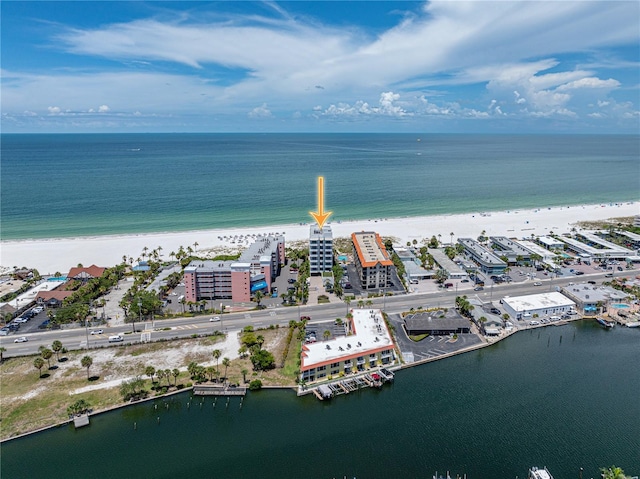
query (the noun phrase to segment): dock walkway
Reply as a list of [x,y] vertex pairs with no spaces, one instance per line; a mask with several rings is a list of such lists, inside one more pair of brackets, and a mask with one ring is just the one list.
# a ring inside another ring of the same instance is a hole
[[348,394],[363,388],[372,387],[380,388],[386,382],[392,382],[394,378],[394,373],[384,368],[356,376],[320,385],[311,389],[311,392],[320,400],[330,399],[331,397],[342,394]]
[[194,386],[193,393],[196,396],[245,396],[247,388],[243,387],[214,386],[202,385]]

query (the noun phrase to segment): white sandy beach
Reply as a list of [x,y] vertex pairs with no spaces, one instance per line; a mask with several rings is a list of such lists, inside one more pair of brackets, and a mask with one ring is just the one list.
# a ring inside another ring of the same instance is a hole
[[[169,259],[169,253],[198,243],[197,251],[209,250],[220,251],[226,247],[246,246],[254,234],[283,233],[287,242],[308,239],[309,225],[294,224],[264,227],[252,227],[199,231],[72,238],[43,240],[5,241],[0,242],[0,266],[7,269],[14,266],[35,268],[43,275],[59,272],[64,273],[79,263],[88,266],[92,264],[108,267],[121,262],[123,255],[137,259],[142,253],[144,247],[151,249],[162,247],[162,257]],[[488,236],[501,235],[518,238],[555,233],[569,232],[574,224],[580,221],[603,220],[640,214],[640,205],[636,202],[571,206],[497,212],[365,220],[331,223],[334,237],[346,237],[356,231],[375,231],[384,236],[393,236],[403,243],[440,234],[442,242],[447,243],[451,241],[450,233],[454,233],[453,241],[460,237],[476,237],[484,230]],[[237,239],[232,243],[231,238],[243,236],[243,243]]]

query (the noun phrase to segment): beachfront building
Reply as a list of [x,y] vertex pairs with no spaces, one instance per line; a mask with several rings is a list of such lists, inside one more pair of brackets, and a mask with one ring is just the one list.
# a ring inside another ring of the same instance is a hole
[[439,249],[430,249],[429,252],[432,256],[435,262],[439,267],[445,271],[449,279],[464,279],[468,277],[468,274],[464,267],[457,264],[453,261],[445,254],[443,250]]
[[191,262],[184,270],[185,301],[194,303],[201,300],[230,299],[234,302],[250,302],[252,294],[258,291],[271,292],[271,283],[279,275],[281,266],[285,262],[284,236],[266,236],[259,238],[243,252],[237,260],[231,261],[197,260]]
[[573,285],[567,286],[562,289],[562,293],[567,297],[575,302],[577,311],[585,316],[596,315],[600,309],[605,310],[612,304],[622,303],[629,299],[629,295],[619,290],[606,286],[597,286],[587,283],[580,283]]
[[464,247],[464,251],[467,256],[478,265],[481,271],[487,274],[496,275],[503,274],[508,264],[505,262],[491,250],[487,249],[474,239],[470,238],[461,238],[457,241]]
[[558,251],[559,252],[563,251],[565,247],[565,243],[553,237],[545,236],[538,236],[535,241],[542,246],[548,250],[554,252]]
[[354,261],[356,270],[361,283],[361,286],[363,290],[384,288],[393,284],[391,279],[394,266],[379,235],[374,232],[358,232],[351,235],[354,252]]
[[635,233],[623,230],[613,230],[597,233],[598,236],[604,239],[611,238],[623,242],[625,246],[636,251],[640,249],[640,234]]
[[300,369],[300,379],[308,383],[316,382],[365,371],[382,366],[390,366],[398,361],[391,336],[380,310],[362,309],[351,309],[351,318],[347,320],[346,325],[349,335],[302,345]]
[[427,270],[422,267],[420,261],[410,249],[402,246],[394,246],[394,250],[404,265],[406,274],[410,280],[428,279],[434,276],[436,272],[435,270]]
[[575,235],[575,238],[569,238],[563,237],[562,241],[566,244],[566,248],[575,252],[580,257],[584,259],[613,260],[625,260],[626,257],[633,256],[636,252],[605,240],[592,233],[581,232]]
[[310,226],[309,245],[310,274],[321,274],[325,272],[331,272],[333,265],[333,244],[332,231],[330,226],[324,226],[320,228],[316,225]]
[[91,279],[102,277],[106,268],[102,267],[99,267],[95,265],[91,265],[90,267],[77,267],[71,268],[67,275],[67,280],[75,280],[85,282]]
[[490,239],[493,250],[498,256],[507,258],[507,263],[511,265],[530,262],[531,258],[531,252],[515,241],[503,236],[492,236]]
[[540,261],[551,266],[556,267],[553,261],[557,254],[531,241],[527,240],[521,240],[517,242],[519,245],[529,251],[529,257],[531,258],[532,255],[537,255],[540,257]]
[[504,310],[511,317],[519,320],[524,319],[529,319],[534,317],[539,317],[561,315],[575,309],[576,303],[560,292],[550,292],[544,293],[514,297],[506,297],[502,299],[502,305]]
[[404,327],[408,335],[412,336],[425,334],[434,335],[439,335],[461,334],[470,332],[471,324],[468,320],[459,315],[453,308],[447,311],[442,310],[430,312],[423,312],[409,315],[404,318]]

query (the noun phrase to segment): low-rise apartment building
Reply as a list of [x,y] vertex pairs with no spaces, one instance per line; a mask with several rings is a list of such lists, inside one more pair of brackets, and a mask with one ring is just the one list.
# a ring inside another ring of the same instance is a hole
[[478,265],[481,271],[488,274],[502,274],[507,267],[507,264],[498,256],[490,250],[485,248],[477,241],[471,238],[459,238],[458,241],[464,248],[465,254]]
[[349,334],[325,341],[303,344],[301,354],[300,379],[308,383],[330,379],[375,368],[379,366],[388,366],[398,362],[393,341],[380,310],[360,309],[352,309],[352,318],[347,320],[346,325]]
[[394,266],[379,235],[374,232],[358,232],[351,235],[354,252],[354,259],[355,267],[363,289],[375,289],[384,288],[392,285],[391,279]]
[[267,293],[271,293],[271,282],[279,275],[281,265],[285,262],[284,237],[280,236],[267,236],[258,239],[243,252],[236,261],[195,260],[184,269],[185,300],[189,302],[196,302],[201,300],[230,299],[235,302],[250,302],[252,293],[264,289]]

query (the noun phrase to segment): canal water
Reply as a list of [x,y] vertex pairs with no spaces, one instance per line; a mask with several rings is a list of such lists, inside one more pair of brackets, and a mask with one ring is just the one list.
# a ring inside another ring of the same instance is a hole
[[78,430],[65,426],[2,444],[1,471],[3,479],[24,478],[187,478],[430,478],[435,473],[466,474],[469,479],[525,478],[529,466],[547,466],[557,479],[579,477],[579,467],[584,468],[583,478],[598,477],[598,468],[615,464],[636,475],[640,472],[640,330],[617,327],[608,332],[591,321],[521,332],[489,348],[398,372],[394,383],[379,390],[367,389],[320,403],[313,395],[298,399],[291,391],[263,391],[248,394],[241,405],[241,398],[207,398],[191,397],[190,392],[91,417],[91,426]]

